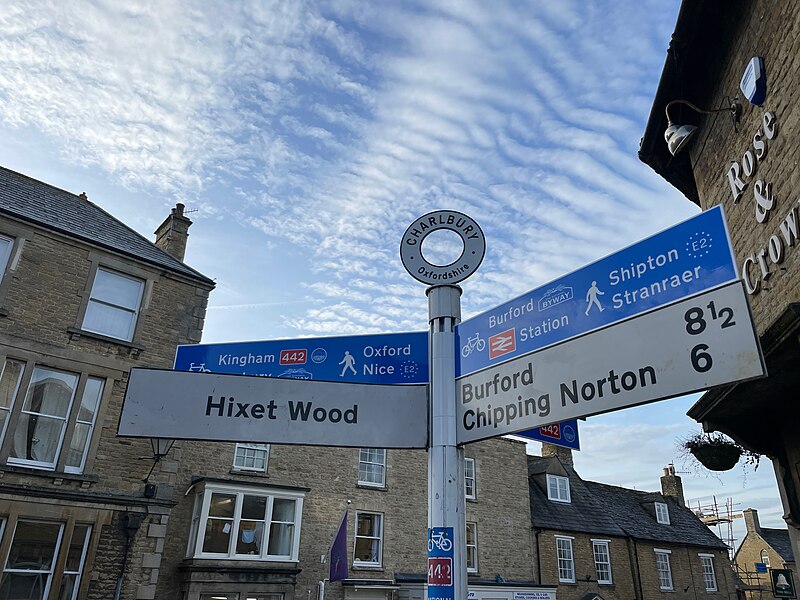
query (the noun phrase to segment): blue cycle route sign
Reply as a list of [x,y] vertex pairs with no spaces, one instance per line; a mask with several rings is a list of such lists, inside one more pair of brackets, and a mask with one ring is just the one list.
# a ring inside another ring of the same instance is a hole
[[580,450],[580,443],[579,439],[577,419],[571,419],[561,422],[543,426],[538,428],[521,431],[514,434],[514,435],[576,450]]
[[428,570],[427,577],[428,591],[427,596],[428,600],[454,600],[453,564],[454,554],[453,527],[434,527],[428,529]]
[[187,345],[178,346],[174,364],[176,370],[262,376],[337,382],[386,384],[411,384],[428,383],[428,336],[427,332],[385,334],[226,343]]
[[698,215],[459,324],[457,328],[457,376],[461,377],[554,344],[716,287],[736,279],[738,275],[722,208],[718,206]]

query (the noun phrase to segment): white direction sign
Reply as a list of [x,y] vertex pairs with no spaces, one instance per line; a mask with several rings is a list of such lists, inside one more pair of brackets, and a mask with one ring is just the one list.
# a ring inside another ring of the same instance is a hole
[[515,358],[509,361],[460,378],[457,382],[458,425],[457,440],[460,444],[511,433],[569,419],[593,415],[761,376],[766,372],[744,291],[740,281],[725,286],[551,347]]
[[425,385],[384,385],[329,382],[135,368],[131,371],[117,433],[123,437],[145,437],[352,447],[425,448],[427,443],[427,394]]

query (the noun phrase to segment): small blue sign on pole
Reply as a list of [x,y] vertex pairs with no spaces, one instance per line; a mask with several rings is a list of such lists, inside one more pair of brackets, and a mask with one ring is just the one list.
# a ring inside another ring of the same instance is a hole
[[514,435],[526,438],[576,450],[580,450],[580,443],[579,439],[577,419],[572,419],[566,421],[523,431],[514,434]]
[[428,591],[427,596],[428,600],[454,600],[453,565],[454,554],[453,527],[434,527],[428,529],[428,570],[427,577]]
[[714,288],[737,279],[737,270],[722,209],[717,206],[694,217],[459,324],[457,330],[459,358],[456,375],[461,377],[537,350]]
[[178,346],[174,365],[177,370],[341,382],[385,384],[411,384],[428,383],[428,336],[426,332],[350,336],[189,345]]

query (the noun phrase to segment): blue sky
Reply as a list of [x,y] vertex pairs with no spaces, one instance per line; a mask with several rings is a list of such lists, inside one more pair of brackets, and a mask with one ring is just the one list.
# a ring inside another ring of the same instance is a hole
[[[186,262],[218,282],[209,304],[205,342],[416,330],[426,329],[425,289],[404,272],[397,254],[402,233],[415,217],[442,207],[465,212],[483,226],[489,247],[480,271],[464,284],[463,316],[476,314],[694,214],[698,209],[638,160],[636,155],[679,8],[678,0],[558,1],[472,1],[358,2],[349,0],[250,2],[27,2],[11,0],[0,15],[0,164],[77,193],[86,191],[91,200],[149,237],[178,200],[193,212]],[[699,428],[685,414],[694,399],[679,399],[590,419],[582,425],[583,450],[575,458],[583,477],[643,489],[657,489],[661,468],[673,461],[683,471],[674,440]],[[738,508],[757,507],[764,525],[781,526],[781,509],[770,464],[745,478],[739,468],[719,479],[684,474],[687,497],[732,497]],[[444,236],[426,248],[432,259],[452,256],[452,242]]]

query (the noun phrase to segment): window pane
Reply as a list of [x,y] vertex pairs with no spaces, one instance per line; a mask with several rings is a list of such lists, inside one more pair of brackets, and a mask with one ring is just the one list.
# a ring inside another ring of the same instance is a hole
[[89,434],[91,426],[83,423],[76,423],[70,444],[70,447],[67,452],[66,466],[78,469],[82,466],[84,452],[88,444]]
[[75,525],[70,545],[68,551],[67,559],[65,567],[65,571],[72,572],[79,572],[81,569],[81,564],[84,548],[86,544],[88,535],[90,528],[88,525]]
[[232,521],[228,520],[208,518],[206,525],[202,552],[210,553],[221,553],[228,554],[232,525]]
[[362,536],[374,536],[376,527],[375,527],[378,515],[360,514],[358,517],[357,535]]
[[78,375],[57,371],[41,367],[35,367],[31,382],[24,402],[23,409],[25,411],[64,418],[68,415],[71,402],[78,380]]
[[66,423],[64,419],[55,419],[43,416],[20,413],[16,429],[14,433],[13,444],[9,457],[21,460],[41,462],[54,465],[62,431]]
[[295,501],[286,499],[275,499],[273,505],[272,521],[293,522],[295,517]]
[[66,573],[62,575],[61,586],[59,591],[58,600],[73,600],[78,585],[79,575],[74,573]]
[[17,525],[5,569],[17,569],[47,571],[51,570],[62,524],[19,520]]
[[357,538],[355,550],[355,560],[366,562],[371,562],[378,563],[378,558],[379,540],[366,538]]
[[268,554],[273,556],[277,555],[282,556],[287,556],[291,554],[292,548],[292,543],[294,531],[294,524],[272,523],[270,531],[268,546]]
[[6,360],[0,380],[0,409],[9,409],[12,405],[17,392],[21,377],[24,367],[24,363],[11,360]]
[[214,517],[223,517],[232,518],[234,514],[236,499],[236,495],[232,494],[227,494],[213,493],[211,499],[209,507],[209,516]]
[[87,379],[79,410],[77,417],[78,421],[86,423],[92,423],[102,394],[104,384],[102,379],[94,378],[91,377]]
[[268,498],[264,496],[244,495],[241,518],[246,519],[264,520],[266,511],[267,502]]
[[3,573],[2,583],[0,583],[0,598],[12,600],[21,599],[33,599],[38,600],[43,598],[44,588],[49,579],[49,574],[43,574],[39,573],[35,574],[9,573]]
[[141,280],[137,280],[114,273],[102,269],[98,269],[92,289],[91,298],[102,301],[102,302],[135,311],[138,307],[139,299],[143,283]]
[[240,522],[239,535],[237,541],[236,554],[245,554],[260,555],[264,531],[264,521],[245,521]]
[[117,308],[91,301],[88,305],[83,325],[83,329],[112,337],[129,341],[132,337],[135,313],[126,309]]

